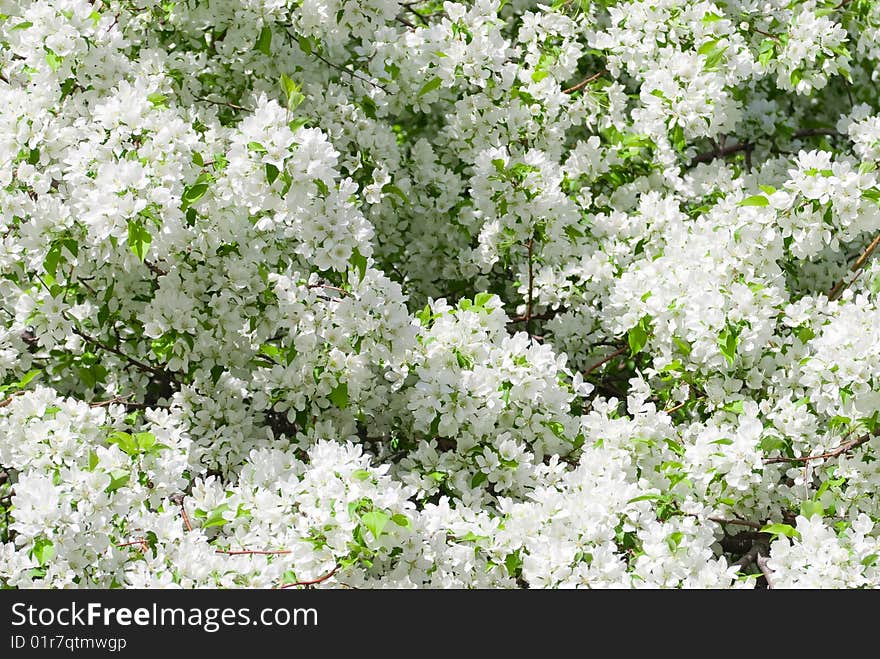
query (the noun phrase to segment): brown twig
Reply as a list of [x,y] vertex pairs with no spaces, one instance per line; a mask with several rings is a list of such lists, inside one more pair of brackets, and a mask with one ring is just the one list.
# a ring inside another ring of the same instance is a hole
[[533,304],[533,291],[534,281],[533,266],[534,244],[534,238],[530,238],[527,245],[528,257],[528,277],[527,300],[527,307],[525,317],[526,332],[530,335],[532,334]]
[[808,137],[827,136],[835,136],[839,135],[838,131],[828,128],[815,128],[813,129],[805,129],[795,132],[792,138],[800,139]]
[[181,514],[185,527],[188,532],[192,532],[193,528],[188,515],[186,511],[184,503],[185,495],[183,494],[176,494],[170,497],[171,501],[175,503],[180,506],[181,510]]
[[592,82],[596,80],[607,72],[603,70],[586,78],[577,84],[567,89],[563,90],[563,93],[570,94],[584,87]]
[[690,165],[692,167],[700,163],[707,163],[720,157],[725,157],[742,151],[751,152],[754,148],[754,144],[747,141],[728,146],[716,148],[711,151],[699,154],[692,159]]
[[768,558],[758,552],[758,554],[755,560],[758,567],[761,571],[767,583],[767,589],[773,589],[773,570],[770,569],[768,565]]
[[144,264],[149,270],[158,276],[163,276],[167,275],[167,271],[164,270],[154,263],[150,261],[145,259]]
[[308,284],[307,287],[309,289],[321,288],[335,291],[339,293],[343,296],[350,294],[346,290],[336,286],[325,284]]
[[755,561],[760,554],[761,545],[756,542],[750,548],[743,556],[733,564],[737,566],[741,569],[744,569],[755,562]]
[[253,112],[252,109],[234,104],[227,101],[219,101],[210,99],[203,97],[194,97],[194,100],[216,105],[223,106],[236,110],[249,112]]
[[617,357],[623,353],[627,350],[627,346],[623,346],[592,366],[587,369],[584,373],[584,375],[588,375],[606,363]]
[[289,584],[285,584],[278,587],[278,589],[284,589],[302,586],[309,587],[323,582],[334,576],[341,566],[337,564],[331,571],[324,575],[313,580],[301,581]]
[[74,326],[72,331],[88,342],[103,350],[113,353],[122,358],[132,365],[143,371],[151,372],[163,379],[172,379],[169,373],[162,369],[142,362],[125,354],[117,348],[107,345],[82,331]]
[[138,545],[143,554],[148,551],[149,547],[145,539],[143,538],[138,538],[136,540],[115,545],[119,548],[122,548],[131,546]]
[[106,400],[93,402],[88,405],[93,408],[104,407],[113,404],[121,404],[127,407],[142,409],[149,408],[148,404],[132,402],[128,399],[132,396],[128,396],[116,396]]
[[214,553],[233,556],[244,555],[282,555],[291,553],[290,550],[216,550]]
[[823,454],[797,457],[776,457],[764,459],[764,464],[800,462],[809,462],[815,460],[835,458],[852,450],[866,443],[877,434],[878,430],[863,435],[852,440],[843,443],[836,448]]
[[689,398],[674,406],[670,408],[663,409],[662,411],[667,414],[670,414],[682,408],[689,403],[698,401],[706,396],[705,392],[700,391],[699,393],[692,398]]
[[861,270],[876,250],[880,242],[880,234],[878,234],[858,258],[849,270],[856,275],[849,279],[845,277],[835,284],[833,288],[829,291],[828,298],[832,301],[837,300],[843,292],[857,277]]
[[[532,314],[530,318],[533,320],[549,320],[555,317],[560,311],[555,311],[553,312],[548,312],[537,314]],[[521,323],[527,321],[529,317],[526,315],[520,315],[522,316],[517,316],[509,320],[507,324]]]
[[767,37],[775,41],[779,42],[779,36],[753,27],[752,29],[757,33]]
[[332,62],[318,53],[314,52],[312,54],[327,65],[336,70],[347,74],[354,78],[361,80],[387,93],[387,89],[382,85],[358,73],[345,68]]
[[3,408],[11,404],[15,397],[19,396],[25,393],[25,391],[19,391],[12,394],[0,402],[0,408]]
[[[751,155],[755,148],[755,144],[749,140],[745,140],[738,143],[730,145],[719,144],[712,142],[713,150],[699,154],[692,159],[690,165],[692,167],[700,163],[708,163],[717,158],[724,157],[741,152],[745,152],[746,164],[748,168],[751,168]],[[812,129],[805,129],[795,132],[792,136],[793,139],[802,139],[807,137],[828,136],[834,136],[839,134],[836,130],[828,128],[816,128]]]
[[739,525],[760,530],[763,526],[762,524],[746,520],[736,519],[725,519],[714,517],[707,517],[708,520],[721,524]]
[[[429,23],[424,15],[423,15],[415,9],[414,9],[413,5],[420,4],[416,2],[411,3],[401,3],[401,5],[408,11],[418,17],[421,22],[428,27]],[[439,13],[444,13],[443,11]]]

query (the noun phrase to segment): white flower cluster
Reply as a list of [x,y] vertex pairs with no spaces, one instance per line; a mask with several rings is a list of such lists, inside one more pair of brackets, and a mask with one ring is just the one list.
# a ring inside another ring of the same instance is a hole
[[880,8],[871,2],[653,0],[579,1],[217,0],[94,2],[84,0],[0,1],[0,587],[383,587],[787,588],[880,586],[880,173]]

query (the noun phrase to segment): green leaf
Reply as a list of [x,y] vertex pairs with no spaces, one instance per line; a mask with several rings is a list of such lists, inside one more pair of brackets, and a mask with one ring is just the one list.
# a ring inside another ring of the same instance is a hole
[[183,200],[185,208],[189,207],[203,197],[207,191],[209,187],[207,183],[197,183],[187,188],[186,188],[183,194]]
[[519,550],[508,554],[505,559],[505,566],[509,575],[513,577],[521,573],[523,562]]
[[367,480],[370,476],[370,472],[364,469],[359,469],[352,472],[352,477],[356,480],[360,481]]
[[56,241],[52,245],[49,249],[43,262],[43,270],[54,277],[55,273],[58,269],[58,263],[61,259],[61,243]]
[[348,386],[346,382],[340,382],[330,393],[328,397],[333,404],[340,409],[344,409],[348,407],[349,401]]
[[157,446],[157,439],[152,433],[146,432],[139,433],[136,433],[133,437],[140,452],[148,452],[156,446]]
[[810,500],[806,500],[801,502],[801,514],[808,519],[815,515],[824,516],[824,506],[819,502]]
[[478,487],[488,480],[488,475],[481,471],[477,471],[473,476],[471,480],[471,487],[476,488]]
[[646,494],[631,499],[626,503],[628,504],[643,501],[651,501],[664,499],[661,495],[657,494]]
[[460,368],[468,370],[473,369],[474,363],[473,358],[460,351],[459,349],[455,348],[454,353],[458,364]]
[[269,26],[264,26],[260,32],[255,46],[257,50],[267,56],[271,56],[271,48],[272,32]]
[[737,204],[741,207],[765,207],[769,205],[769,201],[765,196],[761,195],[756,195],[746,198]]
[[274,165],[270,163],[266,163],[265,166],[266,178],[269,185],[273,185],[272,184],[278,177],[279,173],[279,169]]
[[651,321],[650,316],[646,316],[641,319],[637,325],[630,329],[627,336],[630,349],[633,356],[641,352],[647,343],[650,332],[650,325]]
[[157,92],[153,92],[147,96],[148,101],[156,108],[162,108],[167,107],[167,95]]
[[484,292],[477,294],[474,299],[474,306],[478,308],[484,308],[487,303],[493,298],[493,294]]
[[673,337],[673,342],[684,355],[687,356],[691,354],[692,348],[688,342],[677,337]]
[[108,443],[117,445],[123,452],[130,456],[136,456],[140,453],[137,440],[129,433],[122,431],[115,431],[108,436]]
[[293,133],[305,126],[309,123],[309,119],[300,117],[293,120],[289,122],[288,126]]
[[717,344],[722,354],[725,358],[729,365],[733,365],[735,360],[738,343],[739,329],[728,324],[722,332],[718,334]]
[[744,403],[742,400],[738,400],[725,404],[722,408],[723,410],[739,415],[744,414]]
[[391,516],[391,520],[397,525],[403,528],[408,528],[411,524],[411,523],[408,517],[402,514],[398,513]]
[[546,78],[550,74],[545,70],[539,69],[532,72],[531,77],[533,82],[537,83],[541,81]]
[[128,220],[128,245],[132,252],[143,262],[145,258],[152,240],[151,236],[144,226],[140,221],[132,220]]
[[305,100],[305,96],[302,94],[300,85],[286,75],[282,73],[280,81],[281,86],[284,93],[288,110],[291,111],[297,107]]
[[672,131],[672,143],[676,150],[681,151],[686,147],[686,141],[683,127],[676,123]]
[[361,522],[373,535],[377,540],[381,535],[390,518],[386,513],[379,511],[373,511],[362,514],[361,518]]
[[716,47],[718,43],[719,39],[711,39],[702,45],[697,51],[699,55],[706,55],[712,52]]
[[207,514],[205,520],[202,524],[202,528],[223,527],[228,521],[223,517],[223,513],[231,509],[225,502],[216,508],[208,515]]
[[684,536],[683,532],[679,531],[675,531],[667,537],[667,545],[669,546],[670,550],[674,552],[680,544]]
[[110,484],[105,488],[105,492],[112,493],[128,484],[130,476],[130,471],[126,470],[112,470],[109,474],[111,478]]
[[408,203],[408,199],[405,193],[397,186],[393,184],[389,183],[382,186],[382,192],[387,194],[388,193],[394,194],[400,198],[404,203]]
[[42,370],[38,369],[34,369],[29,371],[19,380],[13,385],[17,389],[22,389],[33,380],[37,377],[42,374]]
[[366,257],[362,256],[356,248],[349,259],[349,263],[356,268],[359,274],[359,280],[362,281],[365,276],[367,265],[367,261]]
[[766,38],[761,43],[759,51],[758,61],[762,66],[766,67],[774,56],[776,52],[776,41],[770,38]]
[[171,330],[151,341],[151,351],[161,360],[166,361],[171,355],[177,340],[177,333],[173,330]]
[[727,49],[727,46],[714,49],[706,58],[706,66],[707,70],[712,70],[716,69],[722,60]]
[[435,77],[430,80],[422,86],[418,93],[419,97],[423,96],[434,90],[439,88],[443,82],[439,78]]
[[787,524],[779,523],[776,523],[767,525],[760,529],[760,533],[767,533],[772,535],[775,537],[783,536],[787,537],[800,539],[801,537],[800,533],[793,527]]
[[47,47],[44,47],[46,52],[45,59],[48,65],[53,72],[56,72],[62,66],[63,58],[58,56],[54,51]]
[[55,555],[55,549],[52,541],[42,537],[40,537],[35,540],[34,545],[30,552],[30,556],[36,560],[41,567],[45,567],[52,559]]

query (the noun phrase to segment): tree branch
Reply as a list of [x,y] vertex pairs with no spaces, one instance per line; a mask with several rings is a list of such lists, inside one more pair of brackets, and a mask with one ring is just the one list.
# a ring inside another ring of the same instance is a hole
[[255,111],[252,109],[234,104],[227,101],[219,101],[210,99],[203,97],[194,97],[194,100],[216,105],[223,106],[236,110],[250,112]]
[[117,348],[108,345],[94,338],[82,331],[78,328],[74,326],[73,332],[85,340],[101,349],[115,354],[142,371],[150,372],[164,380],[168,380],[175,381],[171,374],[160,368],[153,366],[129,356]]
[[829,300],[833,301],[838,299],[846,288],[857,278],[861,270],[874,253],[880,243],[880,234],[878,234],[862,253],[851,267],[850,271],[855,275],[850,278],[845,277],[835,284],[828,294]]
[[623,353],[627,350],[627,346],[623,346],[592,366],[587,369],[584,373],[584,375],[588,375],[606,363],[617,357]]
[[755,542],[743,556],[734,563],[734,565],[738,566],[741,570],[746,568],[750,565],[753,564],[760,554],[761,544]]
[[762,524],[746,520],[736,519],[725,519],[714,517],[709,517],[706,519],[723,525],[726,524],[744,526],[760,530],[763,526]]
[[530,238],[527,245],[528,255],[528,277],[527,306],[525,320],[526,331],[530,336],[532,332],[533,291],[534,280],[533,267],[534,245],[534,238]]
[[232,556],[247,555],[282,555],[291,553],[290,550],[216,550],[215,553]]
[[572,87],[563,90],[563,93],[567,94],[571,94],[579,90],[592,82],[596,80],[606,73],[606,71],[602,70],[586,78]]
[[843,443],[836,448],[820,455],[811,455],[791,458],[787,457],[776,457],[763,459],[765,464],[783,463],[806,463],[815,460],[835,458],[852,450],[866,443],[880,432],[880,429],[867,433],[857,438]]
[[[755,144],[749,140],[745,140],[735,144],[728,146],[713,144],[714,148],[710,151],[699,154],[691,160],[690,167],[700,163],[707,163],[717,158],[732,155],[744,151],[748,165],[751,161],[751,153],[755,148]],[[807,137],[826,136],[832,136],[840,134],[835,130],[828,128],[801,129],[792,135],[792,139],[802,139]]]
[[700,163],[707,163],[719,157],[725,157],[743,151],[749,152],[753,150],[755,145],[747,141],[729,146],[715,148],[711,151],[699,154],[692,159],[690,165],[692,167]]
[[164,270],[154,263],[150,261],[145,259],[143,262],[146,267],[157,276],[162,276],[167,275],[167,271]]
[[346,68],[332,62],[316,52],[311,53],[317,58],[335,70],[345,73],[354,78],[356,78],[373,86],[386,92],[387,94],[387,89],[382,85],[372,80]]
[[294,583],[281,585],[277,589],[284,589],[302,586],[309,587],[323,582],[334,576],[341,566],[338,563],[330,572],[322,576],[312,580],[300,581]]
[[758,552],[756,559],[756,564],[761,571],[767,583],[767,589],[774,589],[773,580],[773,571],[767,566],[768,558]]

